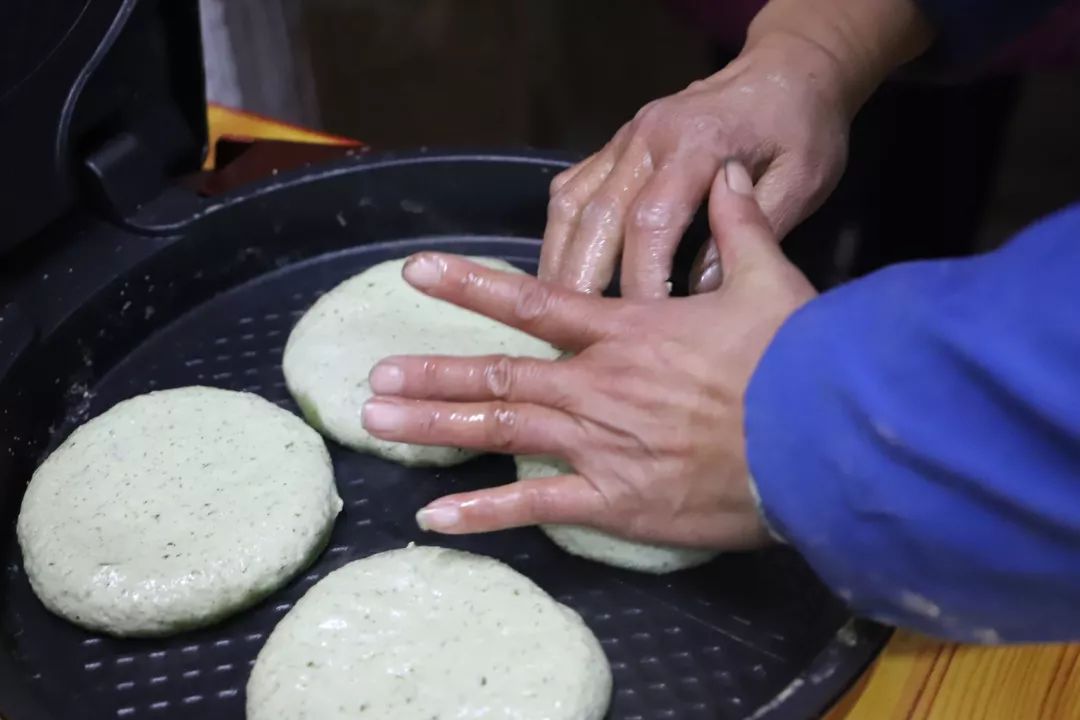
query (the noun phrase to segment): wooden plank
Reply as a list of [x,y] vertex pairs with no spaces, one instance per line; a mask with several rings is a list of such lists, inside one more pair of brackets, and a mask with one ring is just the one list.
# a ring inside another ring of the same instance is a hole
[[884,652],[868,673],[827,716],[832,720],[1080,720],[1080,644],[986,647],[948,644],[899,630]]

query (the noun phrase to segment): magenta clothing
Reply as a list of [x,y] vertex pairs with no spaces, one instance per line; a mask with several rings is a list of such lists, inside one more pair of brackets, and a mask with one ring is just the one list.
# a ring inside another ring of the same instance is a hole
[[[1071,69],[1080,66],[1080,0],[1066,0],[1033,29],[1002,49],[990,65],[992,69],[1005,71]],[[673,11],[701,30],[708,38],[735,52],[743,45],[749,23],[765,4],[765,0],[666,0]]]
[[698,29],[710,39],[733,51],[737,51],[744,43],[747,28],[753,18],[765,4],[765,0],[666,0],[675,13],[681,16]]
[[998,68],[1012,70],[1060,70],[1080,68],[1080,0],[1067,0],[1054,10],[1046,20],[1038,25],[1035,30],[1023,36],[1007,47],[994,64]]

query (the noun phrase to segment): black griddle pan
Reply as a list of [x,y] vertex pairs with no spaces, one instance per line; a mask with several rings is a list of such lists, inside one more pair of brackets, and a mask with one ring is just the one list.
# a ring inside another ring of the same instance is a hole
[[[323,575],[351,560],[414,541],[462,548],[502,559],[582,614],[600,640],[613,666],[615,687],[610,719],[806,718],[820,714],[856,678],[888,637],[885,628],[854,619],[792,551],[781,549],[723,556],[703,568],[657,577],[616,570],[566,555],[534,528],[459,539],[422,534],[413,523],[415,509],[443,494],[508,482],[515,476],[509,458],[489,456],[446,470],[409,469],[330,445],[344,508],[327,549],[309,570],[256,607],[213,627],[160,640],[116,640],[87,633],[47,613],[33,594],[23,572],[13,527],[23,490],[37,464],[76,426],[126,398],[155,389],[198,384],[255,392],[295,412],[280,371],[281,353],[293,323],[321,293],[374,263],[425,249],[500,257],[535,272],[550,178],[567,165],[565,158],[539,153],[369,156],[357,150],[337,161],[277,174],[224,195],[202,198],[188,176],[199,169],[206,139],[196,0],[7,0],[0,4],[0,133],[8,142],[0,174],[0,612],[0,716],[9,720],[107,720],[113,718],[242,719],[248,670],[268,633],[302,593]],[[699,222],[680,253],[676,287],[684,292],[687,263],[706,234]]]
[[489,455],[447,470],[410,469],[330,444],[338,486],[345,503],[328,548],[309,571],[256,607],[214,627],[162,640],[116,640],[87,633],[49,614],[30,592],[12,527],[22,490],[36,464],[74,427],[126,398],[155,389],[198,384],[255,392],[296,413],[280,372],[281,353],[293,323],[322,292],[374,263],[426,249],[500,257],[535,273],[549,179],[566,164],[540,155],[417,156],[357,157],[279,178],[229,197],[163,206],[136,230],[81,217],[60,225],[9,281],[0,330],[0,449],[3,576],[0,586],[0,714],[10,720],[84,718],[242,718],[248,671],[267,633],[308,587],[343,563],[413,541],[462,548],[502,559],[579,612],[600,639],[615,672],[611,718],[807,718],[822,712],[864,668],[887,636],[881,627],[854,619],[793,552],[785,549],[726,555],[700,568],[657,577],[612,569],[564,554],[534,528],[457,539],[423,534],[412,521],[416,509],[442,494],[510,482],[515,475],[511,459]]

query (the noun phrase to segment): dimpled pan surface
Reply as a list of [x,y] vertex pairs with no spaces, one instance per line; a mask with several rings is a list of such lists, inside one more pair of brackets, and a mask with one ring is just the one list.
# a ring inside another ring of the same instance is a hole
[[[412,518],[417,508],[440,495],[513,481],[512,458],[487,455],[450,469],[410,469],[330,444],[337,483],[345,504],[327,549],[310,569],[258,606],[216,626],[159,640],[118,640],[87,633],[49,614],[31,593],[10,528],[3,549],[4,571],[0,593],[0,714],[11,720],[55,718],[243,718],[245,684],[256,654],[274,625],[315,581],[351,560],[410,543],[437,543],[496,557],[531,578],[560,601],[576,609],[599,638],[614,671],[611,719],[673,718],[684,720],[757,717],[805,717],[819,714],[855,678],[884,641],[878,626],[852,620],[843,604],[831,596],[796,555],[783,549],[722,556],[704,566],[662,577],[611,569],[564,553],[535,528],[474,537],[439,537],[419,532]],[[254,392],[296,413],[280,370],[282,350],[293,323],[323,292],[377,262],[425,249],[501,257],[530,272],[536,271],[537,240],[454,237],[376,243],[309,257],[211,293],[116,356],[110,367],[90,384],[65,388],[66,408],[53,419],[52,447],[77,424],[126,398],[155,389],[200,384]],[[159,283],[170,270],[164,259],[155,270]],[[149,303],[133,311],[152,314]]]

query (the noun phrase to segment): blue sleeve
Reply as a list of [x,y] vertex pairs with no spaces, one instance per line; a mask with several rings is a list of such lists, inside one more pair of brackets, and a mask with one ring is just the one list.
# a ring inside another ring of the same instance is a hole
[[745,404],[748,457],[766,519],[776,532],[798,549],[835,592],[865,615],[943,637],[985,642],[1080,640],[1080,205],[1074,205],[1022,233],[1002,250],[972,259],[913,263],[895,266],[820,296],[785,322],[752,377]]
[[915,0],[937,32],[937,40],[926,57],[932,64],[950,66],[975,64],[985,59],[995,50],[1029,30],[1057,6],[1063,4],[1063,0]]

